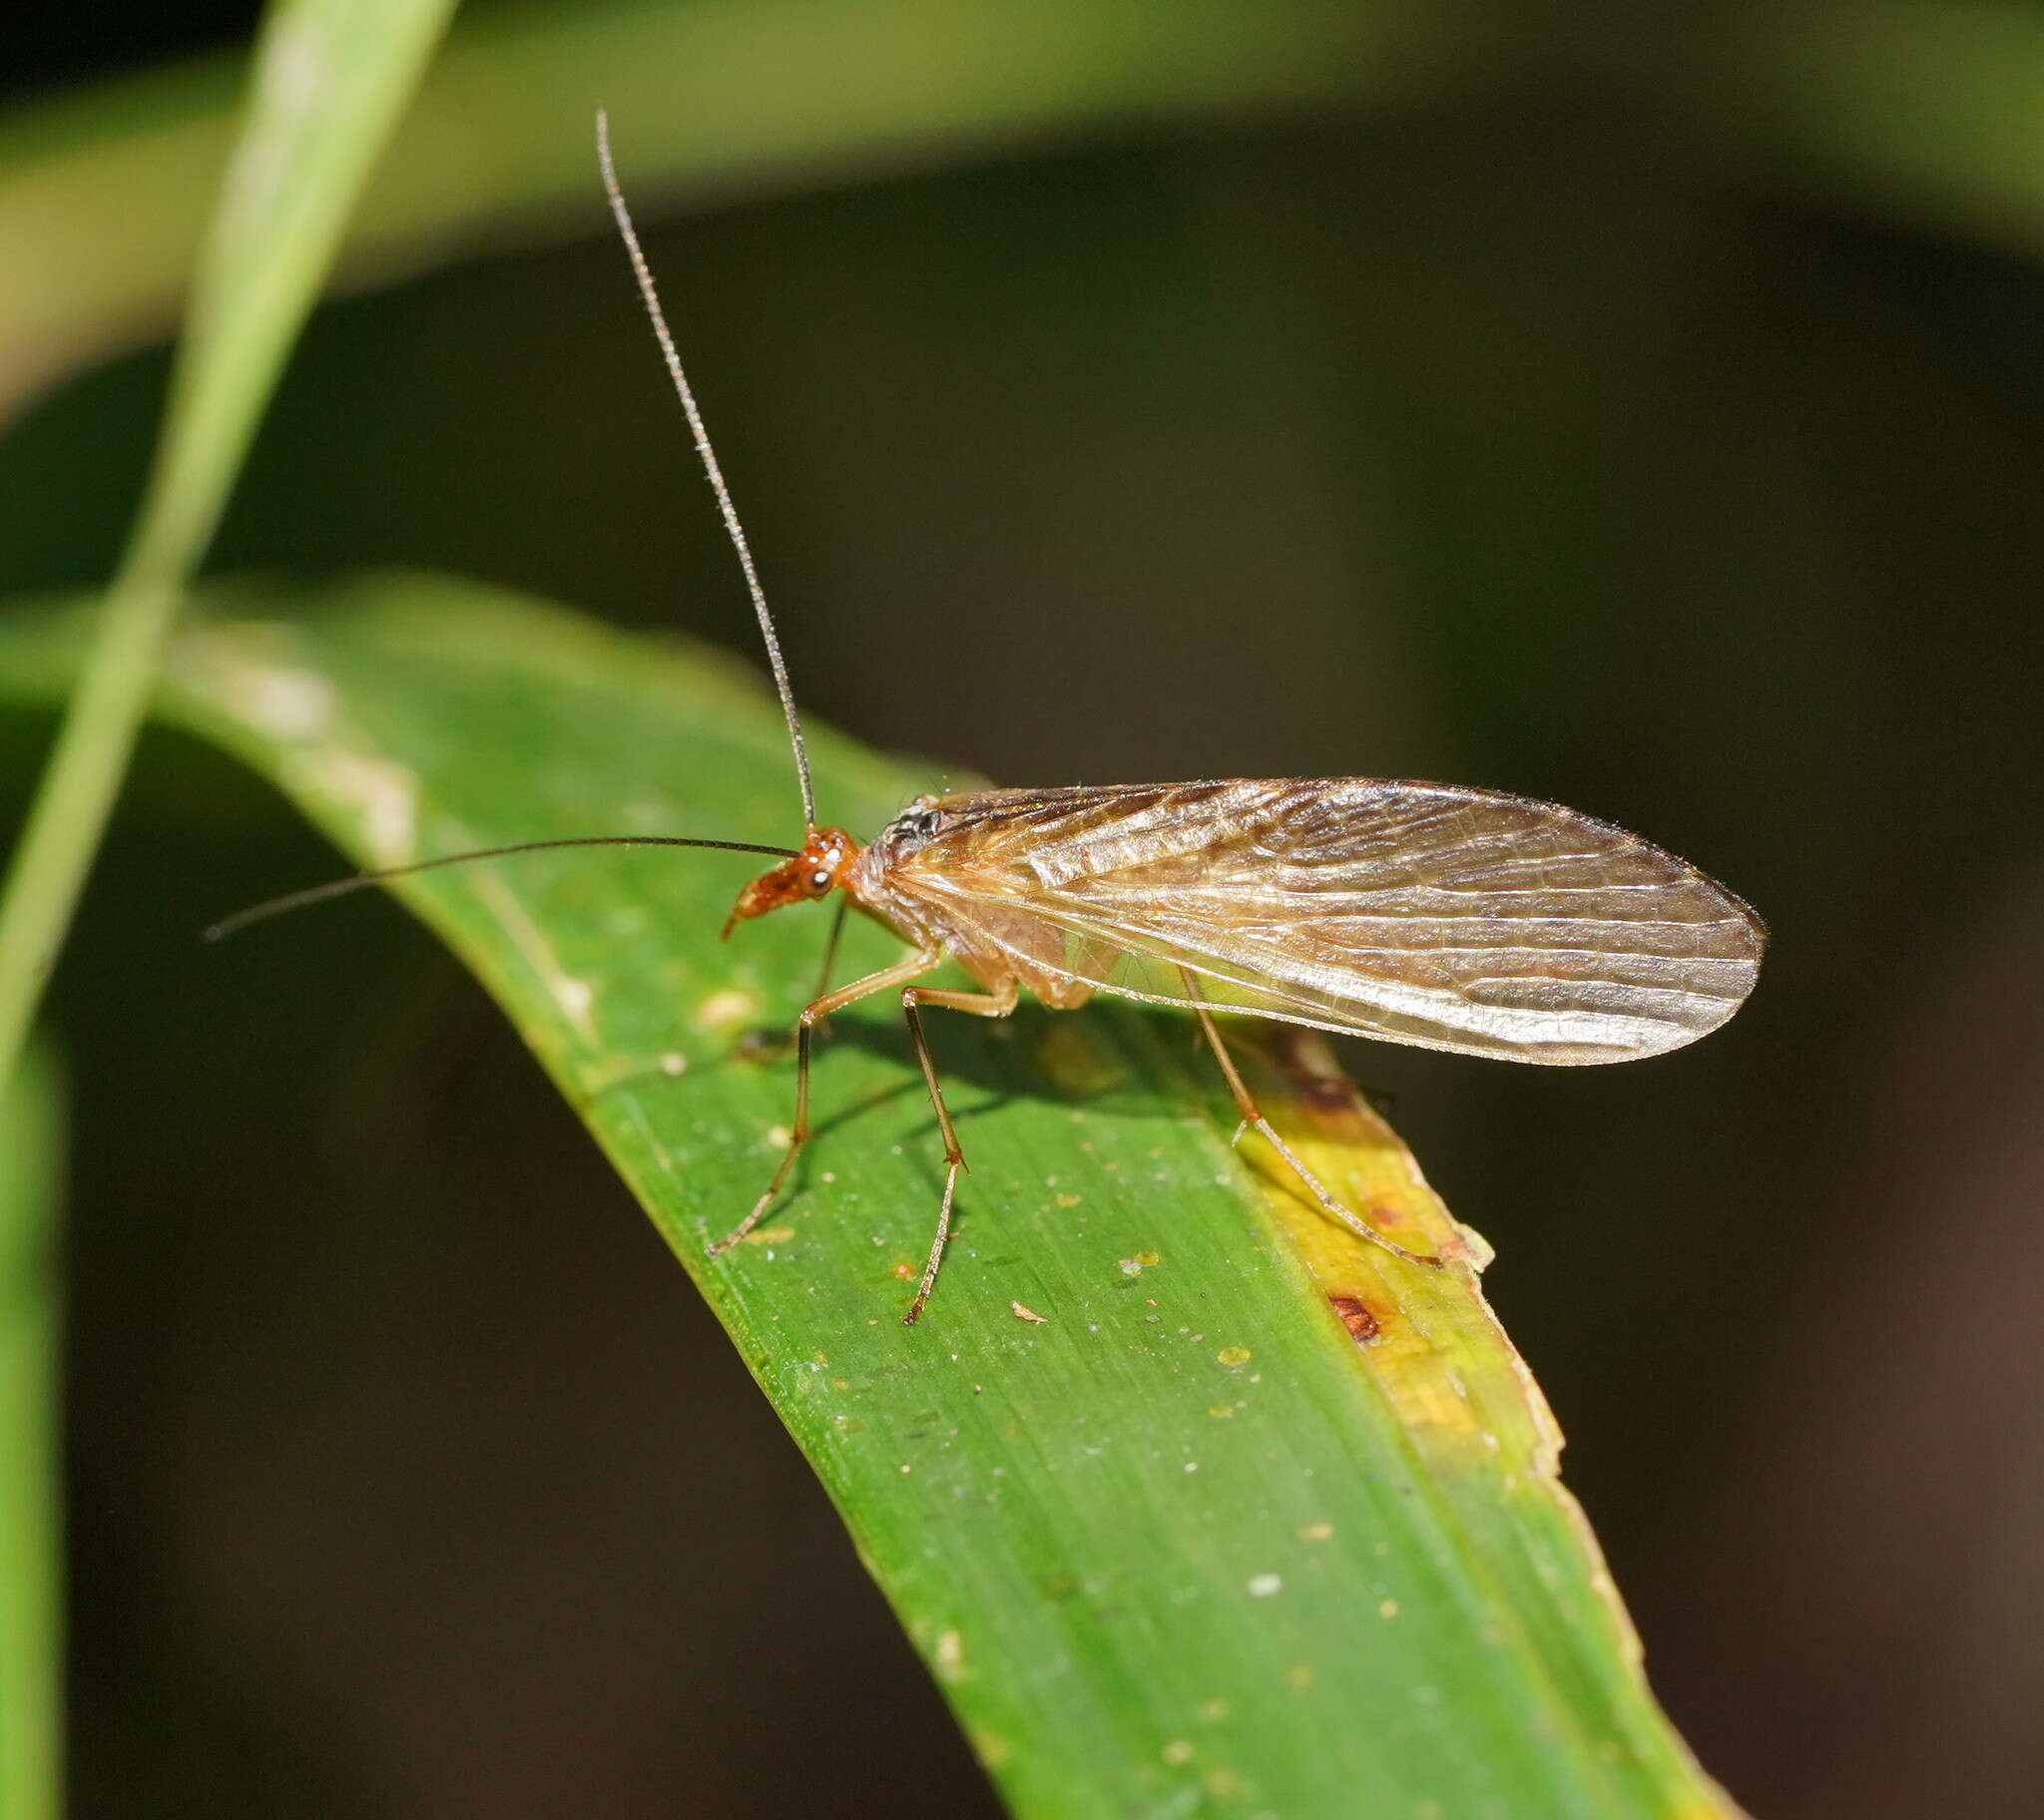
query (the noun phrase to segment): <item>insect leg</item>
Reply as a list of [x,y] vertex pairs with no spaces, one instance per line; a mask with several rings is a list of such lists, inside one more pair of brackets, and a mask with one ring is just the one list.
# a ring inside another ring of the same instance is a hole
[[942,957],[935,951],[913,953],[895,965],[821,995],[804,1008],[797,1022],[796,1090],[794,1116],[786,1148],[768,1185],[749,1213],[729,1234],[706,1247],[706,1256],[714,1258],[745,1238],[756,1226],[778,1195],[808,1135],[809,1082],[813,1026],[833,1012],[858,1000],[902,984],[930,971]]
[[[819,999],[829,992],[831,974],[833,970],[844,925],[851,903],[848,895],[838,899],[831,921],[819,968],[814,996]],[[827,1023],[819,1019],[817,1027],[827,1033]]]
[[1236,1135],[1239,1140],[1243,1129],[1254,1128],[1267,1139],[1297,1177],[1307,1187],[1322,1210],[1355,1234],[1409,1263],[1439,1268],[1445,1261],[1437,1256],[1411,1251],[1382,1234],[1333,1197],[1272,1126],[1250,1094],[1211,1014],[1202,1003],[1193,974],[1181,965],[1180,969],[1195,1015],[1229,1085],[1244,1123]]
[[948,1237],[957,1178],[965,1164],[942,1094],[918,1009],[927,1004],[989,1018],[1007,1017],[1016,1008],[1017,984],[1011,977],[994,992],[982,993],[908,987],[901,993],[902,1005],[944,1144],[947,1170],[937,1229],[915,1297],[904,1319],[905,1326],[916,1323],[931,1293]]

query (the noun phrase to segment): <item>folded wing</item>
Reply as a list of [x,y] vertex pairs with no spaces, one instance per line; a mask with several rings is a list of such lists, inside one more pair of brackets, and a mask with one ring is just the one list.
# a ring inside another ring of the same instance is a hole
[[[1713,1030],[1736,1011],[1756,982],[1766,931],[1749,907],[1694,867],[1621,829],[1551,803],[1438,783],[1360,779],[1288,779],[1047,790],[1000,790],[937,799],[935,829],[889,871],[893,884],[987,933],[1019,964],[1138,999],[1214,1006],[1396,1042],[1533,1063],[1588,1064],[1636,1059],[1679,1047]],[[1042,925],[1018,941],[1018,917]]]

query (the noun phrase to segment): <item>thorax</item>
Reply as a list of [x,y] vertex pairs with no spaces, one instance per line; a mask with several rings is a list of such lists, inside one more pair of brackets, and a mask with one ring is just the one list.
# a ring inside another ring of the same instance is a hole
[[943,888],[947,872],[970,869],[971,832],[954,824],[949,802],[970,803],[977,798],[918,797],[866,845],[845,878],[845,889],[860,908],[913,946],[950,955],[986,988],[997,989],[1011,979],[1050,1006],[1065,1008],[1082,1003],[1092,989],[1062,968],[1064,937],[1055,927],[1026,912]]

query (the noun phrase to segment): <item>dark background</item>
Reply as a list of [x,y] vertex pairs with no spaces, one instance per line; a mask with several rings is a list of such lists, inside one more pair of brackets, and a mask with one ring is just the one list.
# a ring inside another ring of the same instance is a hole
[[[1571,1436],[1567,1462],[1644,1633],[1656,1686],[1707,1765],[1760,1816],[2023,1814],[2044,1771],[2044,717],[2039,714],[2044,282],[2033,264],[1704,157],[1632,89],[1529,57],[1522,78],[1430,109],[1164,133],[726,209],[655,229],[650,247],[766,575],[807,712],[1013,783],[1340,771],[1441,776],[1558,798],[1640,829],[1723,877],[1770,918],[1775,945],[1755,1003],[1709,1044],[1640,1069],[1548,1072],[1355,1047],[1448,1202],[1499,1247],[1489,1290]],[[218,912],[333,866],[263,789],[206,751],[152,734],[54,997],[74,1098],[71,1329],[75,1786],[80,1815],[968,1815],[992,1803],[804,1469],[650,1230],[481,996],[391,907],[367,905],[226,956],[191,939]],[[601,214],[584,244],[468,264],[324,309],[291,368],[212,565],[303,574],[390,562],[455,569],[754,651],[747,609]],[[74,378],[0,443],[0,584],[19,592],[103,579],[135,500],[166,364],[149,352]],[[18,95],[239,36],[247,9],[177,7],[45,17],[9,61]],[[0,720],[0,778],[19,803],[48,723]]]

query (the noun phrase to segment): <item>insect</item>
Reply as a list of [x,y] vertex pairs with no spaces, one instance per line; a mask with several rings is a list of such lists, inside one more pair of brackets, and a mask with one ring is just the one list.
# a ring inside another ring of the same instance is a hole
[[[739,1243],[775,1203],[809,1135],[812,1033],[828,1015],[867,997],[896,992],[941,1137],[946,1168],[935,1233],[905,1323],[919,1319],[939,1273],[964,1157],[924,1034],[925,1007],[1006,1018],[1026,991],[1052,1010],[1076,1010],[1098,991],[1191,1012],[1250,1131],[1260,1133],[1326,1214],[1362,1238],[1418,1266],[1443,1260],[1404,1249],[1334,1198],[1261,1113],[1213,1016],[1221,1010],[1429,1048],[1530,1063],[1576,1065],[1636,1060],[1684,1046],[1729,1020],[1756,984],[1766,930],[1749,906],[1693,866],[1625,830],[1562,806],[1496,791],[1417,781],[1321,778],[983,790],[918,797],[862,847],[842,828],[818,825],[809,765],[784,659],[759,576],[616,177],[605,122],[598,116],[598,149],[605,190],[651,323],[745,577],[788,729],[806,832],[799,849],[664,836],[596,836],[485,849],[354,876],[254,907],[208,933],[425,869],[545,848],[603,844],[705,847],[772,855],[780,862],[742,890],[724,928],[792,905],[839,897],[819,990],[797,1019],[794,1113],[783,1154],[763,1194],[710,1256]],[[845,911],[854,906],[902,939],[908,952],[895,964],[833,989],[827,979]],[[976,991],[921,984],[945,960],[961,966]]]

